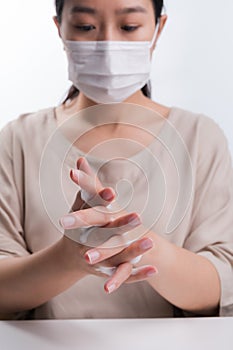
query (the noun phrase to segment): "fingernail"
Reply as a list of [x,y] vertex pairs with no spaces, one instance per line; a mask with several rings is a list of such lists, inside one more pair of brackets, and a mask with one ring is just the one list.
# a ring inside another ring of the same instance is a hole
[[156,274],[157,272],[157,270],[153,269],[154,270],[149,270],[146,275],[148,277],[150,277]]
[[147,238],[145,239],[140,243],[140,247],[142,250],[146,250],[149,249],[153,247],[153,241],[150,239]]
[[134,227],[140,225],[141,223],[141,222],[140,218],[136,217],[131,217],[128,221],[128,223],[129,225]]
[[79,181],[82,176],[83,176],[82,171],[74,169],[72,169],[72,173],[75,180]]
[[100,196],[105,200],[109,201],[113,199],[114,197],[114,196],[111,191],[110,189],[103,189],[105,190],[101,191]]
[[60,224],[65,228],[69,228],[73,226],[75,224],[76,220],[74,217],[75,216],[69,215],[67,216],[66,216],[60,219]]
[[98,261],[98,260],[100,257],[100,253],[97,251],[96,250],[87,252],[86,251],[85,258],[87,258],[88,262],[92,264],[97,261]]
[[117,287],[115,283],[113,283],[109,285],[106,287],[106,289],[109,294],[113,292],[116,288]]
[[80,165],[81,166],[84,161],[85,163],[85,158],[84,157],[80,157],[77,161],[76,165],[77,163],[77,168],[80,169]]

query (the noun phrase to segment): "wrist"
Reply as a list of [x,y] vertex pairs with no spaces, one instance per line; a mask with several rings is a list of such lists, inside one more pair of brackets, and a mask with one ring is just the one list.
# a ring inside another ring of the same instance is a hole
[[158,269],[158,272],[162,272],[164,268],[166,268],[174,265],[175,259],[175,251],[177,248],[170,242],[158,234],[152,231],[149,231],[146,235],[146,237],[151,239],[153,242],[153,248],[146,253],[148,254],[145,254],[143,263],[148,264],[150,264],[154,266]]
[[74,274],[76,274],[81,278],[85,277],[88,274],[85,270],[86,261],[85,261],[84,257],[85,247],[80,246],[77,242],[75,242],[64,235],[56,244],[56,258],[62,269],[69,273]]

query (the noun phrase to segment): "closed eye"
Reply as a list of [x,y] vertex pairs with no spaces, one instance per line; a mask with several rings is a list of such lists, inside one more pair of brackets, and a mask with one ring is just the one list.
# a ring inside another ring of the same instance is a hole
[[122,27],[123,30],[128,32],[132,32],[138,29],[139,27],[140,26],[136,26],[126,25]]
[[74,27],[78,29],[78,30],[87,32],[95,29],[95,26],[91,25],[79,25]]

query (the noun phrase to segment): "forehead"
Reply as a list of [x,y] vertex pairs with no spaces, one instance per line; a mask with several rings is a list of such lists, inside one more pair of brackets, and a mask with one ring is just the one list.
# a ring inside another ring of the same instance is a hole
[[152,8],[153,10],[152,0],[66,0],[64,3],[64,7],[70,14],[81,13],[97,14],[103,11],[111,13],[113,12],[116,14],[124,14],[136,12],[141,13],[151,12]]

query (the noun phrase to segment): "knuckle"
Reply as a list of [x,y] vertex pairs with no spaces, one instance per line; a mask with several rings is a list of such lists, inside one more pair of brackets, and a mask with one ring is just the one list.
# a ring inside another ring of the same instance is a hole
[[130,250],[130,252],[133,257],[134,258],[135,258],[143,253],[144,251],[140,245],[140,242],[136,242],[129,248]]
[[122,264],[123,269],[125,270],[125,274],[126,274],[128,278],[129,276],[130,275],[132,270],[132,266],[130,262],[126,262]]
[[108,223],[109,221],[109,216],[106,212],[102,212],[101,215],[103,222],[104,223]]
[[107,222],[113,221],[113,216],[107,208],[103,206],[98,206],[98,210],[101,214],[101,219],[102,219],[104,223],[109,223]]

